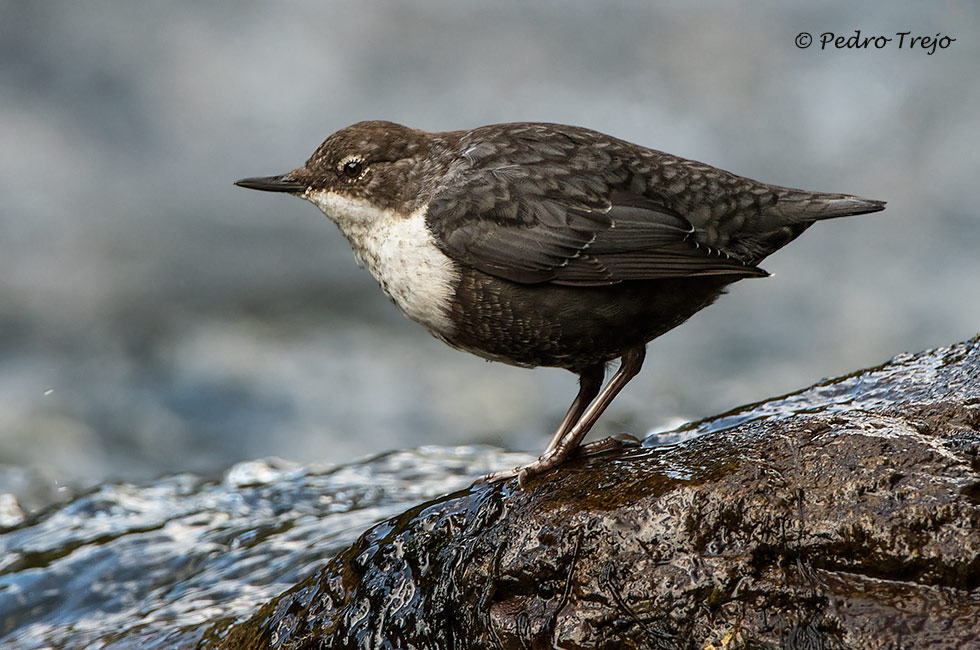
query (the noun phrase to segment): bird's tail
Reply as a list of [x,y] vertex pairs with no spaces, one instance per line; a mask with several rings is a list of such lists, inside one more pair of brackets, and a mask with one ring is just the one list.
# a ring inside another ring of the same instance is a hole
[[853,195],[821,193],[785,188],[778,188],[776,202],[765,210],[757,223],[755,233],[739,244],[743,250],[737,257],[755,266],[764,258],[796,238],[816,221],[880,211],[886,206],[884,201],[864,199]]
[[872,200],[850,195],[809,192],[789,189],[779,195],[776,205],[769,211],[780,215],[789,220],[807,222],[870,213],[885,209],[886,201]]

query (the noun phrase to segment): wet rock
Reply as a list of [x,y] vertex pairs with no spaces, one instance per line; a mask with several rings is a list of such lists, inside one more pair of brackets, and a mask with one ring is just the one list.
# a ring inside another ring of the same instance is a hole
[[980,648],[980,339],[955,346],[898,358],[885,365],[694,425],[637,449],[579,460],[518,490],[516,481],[475,487],[424,504],[372,528],[318,572],[264,606],[244,623],[219,622],[204,635],[201,648],[627,648]]

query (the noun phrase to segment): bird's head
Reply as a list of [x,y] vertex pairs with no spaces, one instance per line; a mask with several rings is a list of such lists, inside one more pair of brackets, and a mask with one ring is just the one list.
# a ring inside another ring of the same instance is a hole
[[304,166],[278,176],[248,178],[237,181],[236,185],[251,189],[292,194],[315,204],[344,230],[351,225],[376,219],[394,210],[410,212],[425,203],[425,175],[432,172],[428,154],[434,142],[430,134],[389,122],[370,121],[358,123],[335,132],[320,145]]

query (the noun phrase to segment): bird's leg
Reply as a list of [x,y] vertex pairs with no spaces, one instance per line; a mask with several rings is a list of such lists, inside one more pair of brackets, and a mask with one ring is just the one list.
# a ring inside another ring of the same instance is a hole
[[574,400],[568,410],[562,422],[545,450],[544,454],[551,452],[578,421],[588,406],[598,394],[601,388],[605,373],[605,364],[597,364],[582,371],[579,375],[579,390]]
[[[546,451],[541,457],[529,464],[510,471],[500,472],[488,475],[482,480],[493,481],[509,478],[517,474],[522,486],[528,477],[551,469],[561,464],[573,454],[598,418],[627,383],[640,372],[645,355],[645,344],[627,350],[622,357],[620,366],[607,384],[588,405],[566,432],[565,421]],[[592,390],[591,383],[599,374],[591,371],[588,380],[583,372],[579,394],[569,410],[566,420],[578,409],[580,398],[587,394],[586,390]]]
[[529,476],[543,472],[558,466],[573,454],[599,417],[612,401],[631,379],[639,373],[645,357],[645,344],[626,351],[622,358],[620,367],[594,400],[590,404],[572,428],[548,451],[535,461],[522,468],[519,473],[519,481],[522,485]]
[[[550,453],[561,441],[581,418],[586,409],[599,393],[602,387],[606,367],[604,362],[584,369],[579,375],[579,390],[557,430],[546,449],[543,455]],[[518,475],[525,467],[521,466],[513,469],[493,473],[480,478],[477,482],[490,482],[507,479]]]

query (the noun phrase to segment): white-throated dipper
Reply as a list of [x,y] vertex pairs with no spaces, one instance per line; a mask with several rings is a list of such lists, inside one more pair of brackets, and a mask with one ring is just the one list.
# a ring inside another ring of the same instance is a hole
[[[886,204],[849,195],[811,192],[764,184],[713,167],[634,144],[584,128],[544,123],[499,124],[466,131],[430,133],[388,122],[372,121],[352,125],[329,136],[302,167],[278,176],[239,180],[239,187],[293,194],[317,205],[348,239],[359,263],[367,267],[390,298],[407,316],[450,345],[488,359],[525,367],[544,366],[566,368],[579,376],[579,391],[543,456],[530,464],[487,478],[525,477],[556,467],[573,454],[602,412],[641,368],[647,344],[716,300],[726,286],[742,278],[768,275],[756,265],[819,220],[879,211]],[[622,363],[603,388],[606,364],[618,358]]]

